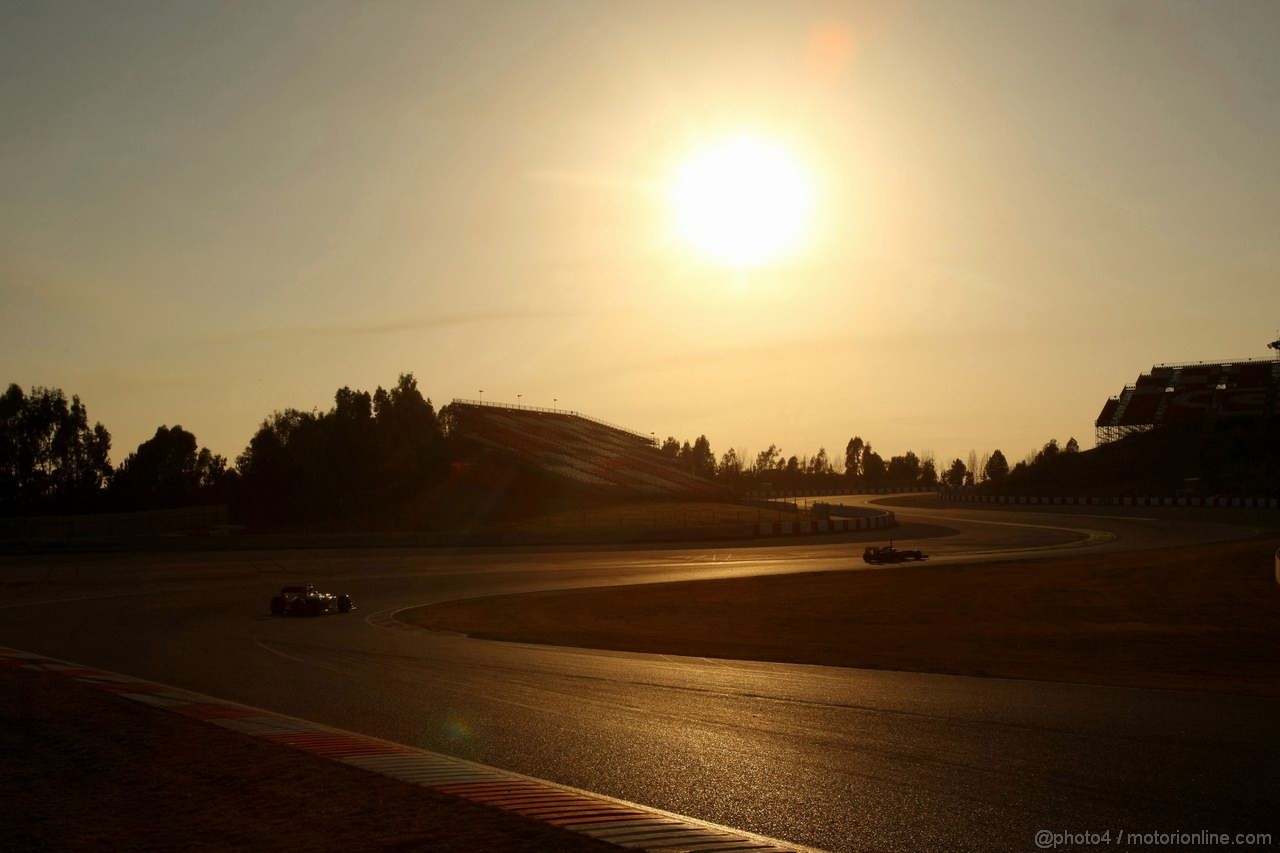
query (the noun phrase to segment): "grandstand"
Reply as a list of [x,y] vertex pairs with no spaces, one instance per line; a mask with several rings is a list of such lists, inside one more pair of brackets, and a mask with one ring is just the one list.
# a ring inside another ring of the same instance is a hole
[[1244,423],[1269,424],[1277,415],[1277,393],[1280,388],[1280,347],[1273,344],[1278,357],[1266,359],[1246,359],[1216,362],[1159,363],[1105,403],[1095,423],[1097,444],[1102,444],[1136,433],[1163,427],[1178,427],[1190,430],[1203,430]]
[[452,434],[472,451],[472,458],[518,464],[553,476],[588,491],[624,496],[657,497],[721,497],[723,489],[710,481],[686,472],[659,451],[652,437],[570,411],[455,399],[449,408]]

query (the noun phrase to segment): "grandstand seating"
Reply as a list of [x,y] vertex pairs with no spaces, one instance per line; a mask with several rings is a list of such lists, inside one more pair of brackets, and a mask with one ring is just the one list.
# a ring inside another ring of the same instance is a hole
[[1099,443],[1116,439],[1134,431],[1141,431],[1167,425],[1195,426],[1223,419],[1269,419],[1278,415],[1277,401],[1280,396],[1280,359],[1246,359],[1230,362],[1160,365],[1141,375],[1118,395],[1107,400],[1095,422]]
[[1214,392],[1208,389],[1194,390],[1183,389],[1174,393],[1169,401],[1164,413],[1164,420],[1169,423],[1179,423],[1186,424],[1202,422],[1205,418],[1208,408],[1212,405]]
[[1223,391],[1218,396],[1218,404],[1223,413],[1235,415],[1263,415],[1267,400],[1267,388],[1242,388],[1238,387]]
[[1240,366],[1239,370],[1235,377],[1235,384],[1244,387],[1265,387],[1273,372],[1272,363],[1248,363]]
[[1146,424],[1152,423],[1163,394],[1161,389],[1147,390],[1144,394],[1144,389],[1140,389],[1132,395],[1119,421],[1123,425]]
[[488,452],[494,453],[580,485],[616,494],[644,496],[716,496],[723,490],[712,482],[686,472],[661,453],[650,438],[570,412],[514,407],[455,400],[450,409],[458,438]]

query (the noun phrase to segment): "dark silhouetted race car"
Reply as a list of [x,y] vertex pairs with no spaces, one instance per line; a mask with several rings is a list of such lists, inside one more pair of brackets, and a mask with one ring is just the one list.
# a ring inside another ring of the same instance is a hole
[[907,561],[918,561],[928,559],[928,555],[919,550],[909,549],[897,549],[891,544],[879,547],[869,546],[864,551],[863,558],[866,563],[871,564],[896,563]]
[[271,614],[277,616],[317,616],[330,613],[346,613],[355,608],[349,595],[319,592],[313,584],[283,586],[280,594],[271,598]]

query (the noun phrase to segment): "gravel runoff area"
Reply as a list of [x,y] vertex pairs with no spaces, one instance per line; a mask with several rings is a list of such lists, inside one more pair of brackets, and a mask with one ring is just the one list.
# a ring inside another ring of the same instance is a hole
[[311,755],[138,704],[54,675],[0,667],[0,825],[4,826],[2,849],[27,851],[138,850],[440,851],[557,851],[583,853],[618,849],[600,842]]
[[1280,539],[1271,536],[1188,548],[982,563],[897,566],[873,571],[845,571],[584,589],[447,602],[411,611],[402,617],[416,625],[489,639],[655,653],[1128,686],[1280,696],[1280,588],[1274,579],[1274,556]]

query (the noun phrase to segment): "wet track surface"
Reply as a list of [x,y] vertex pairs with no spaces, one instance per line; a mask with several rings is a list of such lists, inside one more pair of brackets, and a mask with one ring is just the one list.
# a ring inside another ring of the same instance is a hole
[[[26,558],[4,560],[5,603],[0,606],[0,643],[144,677],[805,844],[835,850],[1033,850],[1035,831],[1273,831],[1280,804],[1279,701],[1246,697],[602,652],[487,642],[414,630],[395,619],[396,610],[432,602],[529,590],[799,571],[857,569],[864,539],[837,542],[814,538],[774,547],[621,551],[449,553],[405,550]],[[904,520],[951,526],[957,535],[919,540],[938,562],[961,561],[999,547],[1116,549],[1233,538],[1250,531],[1230,526],[1134,517],[929,509],[898,511]],[[352,615],[303,620],[266,617],[266,600],[280,585],[301,580],[353,594],[361,609]]]

